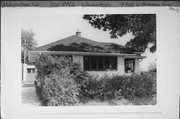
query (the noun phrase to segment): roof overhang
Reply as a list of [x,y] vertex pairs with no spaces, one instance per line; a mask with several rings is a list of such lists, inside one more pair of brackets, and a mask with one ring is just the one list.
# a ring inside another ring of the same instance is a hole
[[66,51],[29,51],[28,54],[30,63],[31,62],[35,62],[38,56],[39,55],[43,54],[48,55],[74,55],[89,56],[120,56],[126,58],[134,58],[141,59],[146,58],[145,56],[141,56],[136,54],[128,54],[112,53],[106,53],[90,52],[82,52]]
[[123,58],[128,58],[139,59],[143,59],[148,57],[145,56],[136,56],[138,55],[132,56],[128,56],[128,55]]
[[134,54],[141,54],[145,52],[143,52],[134,52]]

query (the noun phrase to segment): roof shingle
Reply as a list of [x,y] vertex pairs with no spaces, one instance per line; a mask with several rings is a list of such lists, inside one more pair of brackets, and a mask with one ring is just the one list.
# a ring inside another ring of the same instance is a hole
[[101,42],[94,41],[89,39],[74,35],[69,37],[59,40],[49,44],[36,48],[34,51],[71,51],[84,52],[88,52],[105,53],[132,53],[137,52],[131,49],[129,49],[124,46],[117,44],[113,43]]

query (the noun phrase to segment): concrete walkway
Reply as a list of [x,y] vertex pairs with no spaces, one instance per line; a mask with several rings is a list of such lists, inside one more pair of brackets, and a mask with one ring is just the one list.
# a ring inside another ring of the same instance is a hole
[[37,96],[34,84],[23,84],[22,89],[22,105],[29,106],[41,106],[41,104]]

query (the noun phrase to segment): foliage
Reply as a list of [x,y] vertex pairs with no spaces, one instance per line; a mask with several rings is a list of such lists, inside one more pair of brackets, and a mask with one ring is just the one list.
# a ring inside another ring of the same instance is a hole
[[111,38],[118,38],[119,35],[120,37],[126,34],[131,32],[133,35],[135,37],[128,42],[127,41],[126,47],[139,51],[145,51],[149,44],[152,44],[151,48],[150,46],[150,51],[153,52],[157,51],[156,50],[156,15],[154,14],[131,14],[115,15],[107,14],[105,15],[102,14],[98,15],[85,15],[84,14],[83,19],[88,20],[91,25],[95,28],[101,29],[104,31],[110,31]]
[[155,77],[156,79],[155,73],[151,73],[147,72],[149,73],[139,74],[133,74],[129,76],[127,75],[116,75],[111,77],[106,75],[103,77],[99,79],[91,77],[85,84],[86,84],[86,88],[82,88],[81,90],[83,93],[84,98],[93,99],[106,100],[115,99],[122,99],[120,98],[130,99],[130,100],[136,97],[140,98],[147,97],[151,97],[156,94],[156,82]]
[[[27,52],[28,54],[28,51],[35,49],[37,45],[37,42],[34,38],[35,33],[32,31],[22,30],[21,33],[21,48],[22,46],[21,53],[21,62],[24,63],[24,62],[29,64],[28,57]],[[24,59],[25,56],[25,61]]]
[[84,74],[81,70],[79,64],[71,62],[71,58],[65,57],[60,57],[48,55],[41,55],[39,58],[39,59],[36,64],[36,68],[38,69],[37,73],[36,82],[36,86],[37,92],[40,98],[40,100],[42,100],[43,105],[55,106],[64,105],[73,105],[78,102],[79,102],[79,86],[77,82],[81,80],[82,79]]
[[55,106],[64,105],[73,105],[79,102],[85,103],[91,100],[98,100],[103,101],[115,99],[120,99],[124,98],[130,100],[136,98],[140,98],[153,97],[156,93],[156,72],[144,72],[140,74],[122,75],[115,75],[111,76],[105,75],[101,77],[91,75],[86,72],[82,71],[79,64],[72,62],[72,59],[67,57],[60,57],[49,55],[40,55],[39,59],[36,64],[37,71],[36,84],[36,90],[39,97],[43,105]]

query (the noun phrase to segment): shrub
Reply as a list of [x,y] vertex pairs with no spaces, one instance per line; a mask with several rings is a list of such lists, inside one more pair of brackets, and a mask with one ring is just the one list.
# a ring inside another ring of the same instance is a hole
[[105,75],[102,77],[93,76],[85,72],[80,69],[80,65],[72,62],[71,58],[65,57],[60,57],[48,55],[41,55],[38,60],[36,64],[36,68],[38,69],[37,73],[36,82],[36,91],[43,105],[57,106],[62,105],[73,105],[76,103],[81,102],[85,103],[90,100],[99,100],[104,101],[102,100],[120,99],[124,98],[130,100],[137,97],[139,98],[146,97],[150,97],[156,94],[156,72],[145,72],[140,74],[124,75],[115,75],[111,76]]
[[43,98],[47,103],[47,105],[55,106],[62,105],[72,105],[78,102],[78,86],[77,88],[76,84],[72,78],[68,73],[64,73],[63,75],[60,75],[57,73],[53,74],[52,73],[49,77],[45,77],[44,83],[45,81],[45,83],[42,88],[43,89],[42,92]]
[[129,76],[125,75],[116,75],[111,77],[106,75],[100,79],[97,79],[97,77],[93,77],[92,75],[88,81],[87,79],[84,87],[86,88],[81,88],[81,92],[83,92],[83,96],[90,99],[106,100],[118,98],[117,99],[125,98],[128,99],[132,99],[136,97],[140,98],[144,97],[148,97],[153,96],[156,92],[156,78],[155,73],[147,73],[145,74],[133,74]]
[[36,82],[36,93],[37,91],[39,97],[42,102],[43,105],[57,106],[60,105],[73,105],[79,101],[79,89],[80,87],[78,83],[81,81],[82,83],[82,77],[84,80],[85,74],[84,72],[80,70],[80,68],[79,64],[75,63],[72,62],[70,58],[64,57],[59,57],[48,55],[41,55],[39,58],[39,59],[36,64],[36,68],[38,69],[37,73]]

